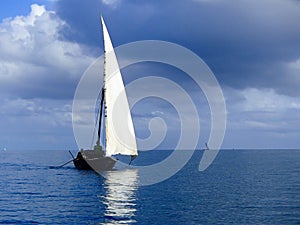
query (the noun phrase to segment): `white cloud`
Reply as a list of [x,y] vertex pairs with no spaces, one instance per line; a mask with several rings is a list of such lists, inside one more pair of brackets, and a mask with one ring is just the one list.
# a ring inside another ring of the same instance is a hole
[[289,63],[288,62],[288,66],[292,69],[296,69],[299,73],[300,71],[300,59],[297,60]]
[[57,101],[57,100],[25,99],[10,99],[4,98],[0,107],[1,113],[5,118],[15,118],[19,117],[28,120],[35,121],[35,122],[39,121],[43,121],[43,123],[48,124],[52,126],[70,126],[71,122],[71,105],[70,101],[66,100]]
[[15,99],[1,98],[0,111],[0,122],[1,126],[0,133],[0,148],[6,147],[9,149],[17,149],[21,150],[32,149],[60,149],[69,148],[76,149],[73,134],[72,136],[71,109],[71,102],[67,100],[36,99]]
[[241,103],[240,108],[244,111],[258,111],[273,112],[284,111],[292,109],[300,109],[300,102],[298,98],[295,98],[283,95],[278,94],[272,89],[263,89],[250,88],[243,90],[241,93],[245,100]]
[[[297,139],[290,138],[299,134],[300,99],[280,94],[279,94],[272,89],[266,89],[248,88],[243,90],[239,90],[230,88],[229,89],[225,88],[225,94],[227,101],[227,108],[229,112],[227,125],[228,142],[235,143],[235,146],[259,148],[277,148],[289,146],[291,148],[295,148],[298,143]],[[274,137],[278,136],[275,141],[270,138]]]
[[121,0],[102,0],[102,2],[106,5],[111,6],[109,7],[116,8],[121,2]]
[[[74,93],[67,93],[75,87],[76,82],[81,76],[84,71],[94,59],[94,56],[88,54],[86,46],[64,40],[60,35],[61,31],[69,26],[57,16],[55,12],[46,10],[45,6],[40,6],[35,4],[31,6],[31,12],[25,16],[17,16],[13,18],[6,18],[0,24],[0,125],[6,129],[0,130],[0,141],[10,148],[25,149],[49,149],[53,148],[60,149],[72,145],[74,149],[74,137],[72,131],[72,110],[71,108],[72,100],[67,98]],[[19,137],[17,142],[13,141],[17,135]]]
[[205,3],[215,3],[223,1],[221,0],[193,0],[194,2]]
[[295,90],[297,88],[299,90],[298,88],[300,84],[300,58],[296,60],[288,63],[287,66],[287,70],[286,77],[287,75],[286,79],[295,86]]
[[57,76],[62,76],[67,80],[78,79],[87,66],[94,60],[94,57],[87,55],[85,46],[63,40],[59,35],[62,29],[66,28],[67,24],[63,21],[52,11],[47,11],[44,6],[34,5],[31,6],[31,12],[26,16],[18,16],[14,18],[6,18],[0,25],[0,85],[6,90],[10,89],[15,91],[22,87],[21,83],[16,81],[24,81],[36,83],[37,86],[41,84],[37,81],[45,80],[57,79]]

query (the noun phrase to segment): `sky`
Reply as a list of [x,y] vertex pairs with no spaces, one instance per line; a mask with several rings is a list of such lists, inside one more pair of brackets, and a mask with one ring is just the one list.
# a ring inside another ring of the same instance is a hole
[[[77,85],[84,72],[103,52],[103,44],[99,14],[104,17],[115,47],[131,42],[145,40],[160,40],[175,43],[189,49],[201,57],[214,73],[222,89],[226,101],[227,117],[227,126],[222,148],[275,148],[300,148],[300,2],[296,0],[175,0],[169,1],[147,0],[88,0],[35,0],[26,1],[16,0],[3,0],[0,5],[0,148],[22,150],[37,149],[58,150],[78,149],[73,133],[72,122],[72,104]],[[160,74],[184,87],[191,95],[199,114],[201,129],[198,147],[204,146],[209,134],[210,126],[210,113],[205,97],[188,76],[180,74],[176,69],[160,65],[145,64],[125,68],[123,75],[126,84],[146,74]],[[154,116],[161,116],[167,126],[166,139],[157,148],[174,148],[174,143],[179,137],[178,115],[169,103],[160,99],[148,98],[136,105],[132,110],[135,129],[139,138],[147,138],[150,133],[148,123]],[[153,131],[160,132],[160,127],[153,124]],[[138,95],[138,91],[130,91],[127,95]]]

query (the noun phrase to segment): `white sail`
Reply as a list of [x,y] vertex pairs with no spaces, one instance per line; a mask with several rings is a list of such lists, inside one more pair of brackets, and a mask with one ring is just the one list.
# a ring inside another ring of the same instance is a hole
[[125,89],[122,77],[117,60],[111,40],[105,24],[103,18],[101,17],[103,31],[104,43],[104,50],[105,54],[104,59],[104,85],[105,93],[104,97],[105,109],[106,141],[106,156],[117,155],[115,154],[130,155],[137,155],[137,147],[134,129],[132,119]]

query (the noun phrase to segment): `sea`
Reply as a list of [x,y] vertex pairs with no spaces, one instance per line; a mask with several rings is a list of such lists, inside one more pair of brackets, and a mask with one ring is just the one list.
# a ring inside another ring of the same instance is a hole
[[[139,186],[139,169],[122,168],[106,173],[105,177],[92,171],[77,171],[71,163],[59,168],[52,167],[68,161],[71,157],[67,151],[6,151],[1,152],[0,163],[0,224],[173,224],[270,224],[275,225],[300,224],[300,150],[221,150],[214,161],[208,169],[202,172],[198,170],[199,164],[203,151],[197,149],[187,164],[173,176],[161,182],[146,186]],[[168,151],[157,150],[149,152],[141,152],[135,163],[144,163],[164,158],[172,153]],[[123,179],[127,182],[117,182]]]

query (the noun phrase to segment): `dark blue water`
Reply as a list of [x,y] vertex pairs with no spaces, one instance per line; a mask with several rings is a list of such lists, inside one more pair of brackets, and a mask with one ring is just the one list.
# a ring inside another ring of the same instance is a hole
[[[137,186],[138,170],[120,170],[107,173],[106,179],[93,172],[79,171],[73,168],[72,164],[60,169],[50,169],[49,165],[58,165],[69,160],[70,156],[64,151],[7,152],[1,152],[0,165],[0,224],[124,224],[300,224],[300,151],[294,150],[239,150],[233,151],[225,150],[220,152],[213,164],[204,172],[198,172],[198,164],[203,152],[197,151],[187,165],[177,174],[164,182],[154,185],[141,187]],[[140,162],[167,153],[161,152],[155,154],[141,153],[139,157]],[[120,185],[119,180],[125,181]]]

